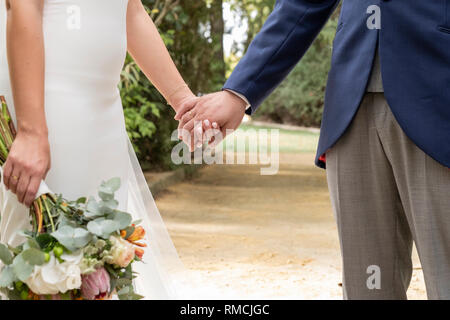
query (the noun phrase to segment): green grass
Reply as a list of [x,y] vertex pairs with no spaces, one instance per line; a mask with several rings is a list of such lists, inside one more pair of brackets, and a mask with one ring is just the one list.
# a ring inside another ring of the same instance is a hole
[[[315,152],[318,144],[319,134],[313,132],[302,130],[293,130],[279,129],[261,126],[255,126],[248,124],[243,124],[235,134],[227,137],[224,142],[223,146],[223,150],[230,151],[234,149],[237,152],[249,152],[250,146],[249,139],[246,140],[245,146],[242,144],[237,146],[236,136],[241,136],[246,133],[253,132],[257,135],[252,137],[252,145],[258,148],[263,147],[267,148],[268,152],[272,152],[272,142],[270,138],[270,134],[272,130],[279,130],[279,139],[278,143],[273,144],[274,149],[278,146],[280,153],[308,153]],[[268,138],[263,141],[259,141],[258,136],[262,130],[266,130]],[[228,142],[230,139],[234,139],[234,146]]]

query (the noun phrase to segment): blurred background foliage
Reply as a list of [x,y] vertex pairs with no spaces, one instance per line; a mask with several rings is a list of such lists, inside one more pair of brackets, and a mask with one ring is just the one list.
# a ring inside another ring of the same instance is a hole
[[[184,78],[194,93],[208,92],[220,90],[225,78],[225,63],[223,55],[223,31],[222,1],[186,0],[142,0],[158,28],[165,43],[175,62]],[[120,86],[126,120],[127,129],[143,169],[163,170],[172,169],[173,165],[170,159],[171,149],[177,142],[171,140],[171,134],[177,127],[173,110],[166,104],[165,100],[142,73],[132,58],[128,55],[122,74]]]
[[[330,67],[333,41],[337,26],[340,8],[333,13],[328,22],[301,61],[283,82],[258,109],[253,118],[260,120],[311,127],[320,127],[324,100],[324,95],[327,79],[327,75]],[[232,9],[242,21],[246,21],[248,25],[247,37],[243,44],[243,49],[246,50],[254,37],[259,31],[275,5],[276,0],[230,0],[232,4]],[[233,57],[228,60],[231,68],[235,67],[231,63],[240,59]]]
[[[157,26],[166,45],[181,73],[194,93],[205,93],[220,90],[225,80],[265,21],[273,8],[276,0],[142,0],[149,14]],[[144,169],[166,170],[175,168],[170,159],[172,147],[179,142],[171,140],[171,134],[178,124],[173,120],[174,112],[166,103],[164,99],[141,72],[131,57],[128,56],[122,74],[120,86],[126,120],[127,130]],[[335,12],[307,54],[278,89],[263,104],[255,115],[259,119],[306,126],[319,126],[323,107],[323,97],[331,56],[332,43],[337,24],[338,12]],[[244,24],[246,32],[241,43],[233,43],[230,54],[225,58],[223,38],[231,30],[225,30],[223,7],[226,3],[233,13],[234,24]]]

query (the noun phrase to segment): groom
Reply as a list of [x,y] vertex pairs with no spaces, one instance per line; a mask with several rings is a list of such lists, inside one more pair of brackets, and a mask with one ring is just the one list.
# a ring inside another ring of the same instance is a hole
[[[348,299],[405,299],[412,272],[411,253],[413,240],[416,244],[424,273],[428,297],[432,299],[450,299],[450,0],[434,1],[382,0],[344,0],[333,50],[332,64],[328,79],[320,139],[316,160],[317,165],[326,169],[333,208],[337,220],[343,261],[343,279],[344,297]],[[207,119],[214,121],[223,129],[238,128],[245,110],[251,115],[301,58],[338,4],[339,0],[278,0],[274,10],[225,85],[223,91],[199,98],[195,105],[186,105],[177,115],[181,128],[192,130],[194,120],[201,121]]]

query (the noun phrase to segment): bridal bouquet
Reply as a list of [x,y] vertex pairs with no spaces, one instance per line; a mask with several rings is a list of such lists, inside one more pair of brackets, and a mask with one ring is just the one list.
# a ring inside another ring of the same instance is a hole
[[[115,293],[119,299],[134,300],[142,298],[134,292],[132,264],[143,257],[145,244],[139,241],[144,238],[145,232],[138,222],[132,222],[131,214],[117,210],[118,204],[113,195],[120,187],[120,178],[114,178],[101,184],[98,191],[99,200],[93,197],[69,201],[58,195],[46,193],[36,199],[30,209],[31,230],[21,231],[26,240],[20,245],[13,247],[0,243],[0,259],[3,264],[0,274],[0,290],[12,300],[101,300],[110,299]],[[0,96],[1,105],[0,116],[0,165],[4,164],[16,133],[13,123],[4,98]]]

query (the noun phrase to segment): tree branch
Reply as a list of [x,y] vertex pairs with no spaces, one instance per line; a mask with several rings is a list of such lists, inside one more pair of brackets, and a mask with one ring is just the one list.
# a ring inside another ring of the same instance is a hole
[[[162,9],[156,19],[154,19],[154,22],[157,27],[161,24],[166,15],[180,3],[180,0],[165,0],[164,5]],[[158,0],[157,3],[161,2]]]

